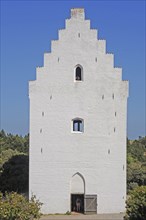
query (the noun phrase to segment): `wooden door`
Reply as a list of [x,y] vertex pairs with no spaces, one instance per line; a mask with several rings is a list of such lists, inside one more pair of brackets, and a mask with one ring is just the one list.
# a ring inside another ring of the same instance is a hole
[[97,214],[97,195],[85,195],[84,209],[84,213],[87,214]]

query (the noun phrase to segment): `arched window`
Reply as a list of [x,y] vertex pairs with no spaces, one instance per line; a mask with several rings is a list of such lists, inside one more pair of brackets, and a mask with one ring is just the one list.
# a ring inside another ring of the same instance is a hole
[[75,81],[83,81],[83,70],[82,66],[78,65],[75,67]]
[[78,132],[83,132],[83,120],[81,119],[73,119],[73,125],[72,123],[73,128],[73,131]]

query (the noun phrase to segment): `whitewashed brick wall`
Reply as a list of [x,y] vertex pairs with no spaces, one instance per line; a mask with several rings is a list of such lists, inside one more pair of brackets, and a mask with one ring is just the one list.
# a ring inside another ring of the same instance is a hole
[[[106,41],[97,39],[97,31],[90,29],[90,21],[84,19],[84,9],[72,9],[72,17],[66,20],[66,30],[59,30],[59,39],[56,41],[52,41],[51,53],[44,54],[44,66],[36,69],[36,81],[29,81],[30,115],[30,150],[29,181],[29,195],[35,194],[40,201],[43,202],[42,213],[64,213],[71,210],[70,194],[72,189],[71,182],[72,176],[78,172],[85,178],[85,194],[97,194],[98,205],[97,209],[98,213],[117,213],[125,211],[126,188],[126,123],[127,111],[128,81],[122,81],[122,70],[119,68],[114,68],[114,59],[113,54],[106,54]],[[72,133],[71,123],[72,119],[78,117],[84,119],[84,133]],[[74,82],[74,68],[79,63],[83,68],[83,82]]]

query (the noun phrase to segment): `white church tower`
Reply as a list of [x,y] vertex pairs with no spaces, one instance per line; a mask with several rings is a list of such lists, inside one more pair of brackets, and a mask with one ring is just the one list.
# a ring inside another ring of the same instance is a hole
[[33,194],[43,203],[42,210],[43,213],[65,213],[68,211],[73,211],[87,213],[119,213],[125,211],[126,189],[126,125],[127,111],[128,81],[122,81],[122,69],[114,67],[114,59],[113,54],[106,53],[106,44],[105,40],[99,40],[97,36],[97,30],[90,29],[90,21],[85,19],[84,9],[80,8],[71,9],[71,18],[66,20],[66,28],[59,31],[59,39],[51,42],[51,53],[44,53],[44,66],[37,68],[36,75],[36,81],[29,81],[30,115],[30,153],[29,176],[29,197]]

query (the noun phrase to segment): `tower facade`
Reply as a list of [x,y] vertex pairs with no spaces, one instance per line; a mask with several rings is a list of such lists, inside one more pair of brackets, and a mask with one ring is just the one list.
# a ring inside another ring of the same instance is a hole
[[43,213],[65,213],[68,211],[72,211],[88,213],[117,213],[125,211],[126,189],[126,129],[128,86],[128,81],[122,81],[122,69],[114,67],[114,59],[113,54],[106,53],[106,44],[105,40],[99,40],[97,34],[97,30],[90,29],[90,21],[85,19],[84,9],[71,9],[71,18],[66,20],[66,28],[59,31],[59,39],[51,42],[51,53],[44,53],[44,66],[37,68],[36,75],[36,81],[29,81],[30,115],[30,152],[29,175],[29,197],[33,194],[43,203],[42,210]]

